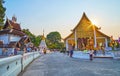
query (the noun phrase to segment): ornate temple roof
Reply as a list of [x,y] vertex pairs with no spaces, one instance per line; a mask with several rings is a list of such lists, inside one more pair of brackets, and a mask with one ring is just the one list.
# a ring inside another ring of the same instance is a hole
[[17,23],[12,21],[12,20],[7,19],[3,28],[4,29],[14,29],[20,31],[21,31],[21,29],[20,24]]
[[[84,11],[83,14],[80,20],[76,26],[75,25],[75,29],[74,27],[71,34],[70,34],[65,38],[63,39],[65,40],[71,36],[72,36],[75,30],[76,29],[80,26],[81,26],[82,21],[87,21],[85,23],[92,25],[94,25],[92,23],[86,15]],[[94,26],[95,28],[97,32],[98,32],[104,36],[106,37],[110,37],[108,36],[100,31],[99,32],[99,28],[95,25]]]
[[[73,30],[73,31],[81,24],[82,20],[86,20],[88,23],[92,24],[92,23],[89,19],[85,13],[84,11],[83,14],[81,18],[76,26]],[[96,29],[100,29],[96,26],[95,27]]]
[[17,18],[13,16],[12,19],[13,20],[10,20],[7,18],[3,28],[4,29],[0,30],[0,35],[5,34],[12,34],[16,35],[23,36],[26,34],[22,32],[21,29],[20,24],[19,24],[15,21],[17,21]]
[[0,35],[5,34],[12,34],[16,35],[23,36],[26,34],[21,31],[19,31],[12,29],[5,29],[7,30],[2,30],[0,31]]
[[30,42],[28,37],[24,37],[26,34],[23,32],[22,31],[20,26],[21,25],[16,22],[17,20],[18,19],[14,16],[13,15],[12,20],[10,20],[7,18],[3,28],[4,29],[0,30],[0,35],[7,34],[16,35],[21,37],[21,39],[19,41],[11,42],[8,44],[3,44],[2,40],[1,42],[0,40],[0,48],[14,48],[15,46],[19,47],[21,43],[26,43],[27,39],[29,43]]

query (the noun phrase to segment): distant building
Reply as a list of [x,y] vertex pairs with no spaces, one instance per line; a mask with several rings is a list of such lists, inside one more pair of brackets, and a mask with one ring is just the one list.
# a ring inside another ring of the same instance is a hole
[[12,18],[12,20],[10,20],[7,18],[3,28],[4,29],[0,30],[0,55],[1,53],[3,48],[7,48],[9,51],[10,52],[16,47],[21,48],[25,46],[26,44],[30,42],[30,40],[28,36],[26,36],[26,34],[22,32],[21,28],[19,23],[17,23],[17,19],[14,15]]
[[71,30],[72,32],[71,34],[67,36],[64,40],[66,45],[66,50],[70,50],[68,49],[72,46],[73,47],[77,50],[90,49],[94,49],[98,47],[104,46],[106,48],[108,47],[108,43],[110,39],[110,37],[100,31],[99,32],[100,28],[99,29],[96,25],[92,24],[92,23],[88,18],[84,12],[80,21],[79,21],[75,28]]

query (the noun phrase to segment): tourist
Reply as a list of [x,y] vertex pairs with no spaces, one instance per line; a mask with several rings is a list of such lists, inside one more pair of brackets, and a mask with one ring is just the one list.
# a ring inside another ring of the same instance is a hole
[[5,49],[4,47],[2,50],[2,55],[4,55]]
[[93,50],[90,49],[90,51],[89,55],[91,62],[93,59]]
[[32,50],[30,46],[27,47],[27,52],[31,52],[31,50]]
[[23,49],[24,53],[27,53],[26,48],[25,46]]
[[73,49],[71,50],[70,51],[70,57],[72,57],[73,53]]
[[16,47],[14,50],[14,55],[18,55],[17,54],[18,49]]
[[3,48],[2,50],[2,54],[3,56],[7,56],[8,49],[7,48]]
[[45,55],[46,53],[46,49],[44,47],[43,52]]
[[96,57],[97,51],[97,50],[93,50],[95,51],[93,52]]

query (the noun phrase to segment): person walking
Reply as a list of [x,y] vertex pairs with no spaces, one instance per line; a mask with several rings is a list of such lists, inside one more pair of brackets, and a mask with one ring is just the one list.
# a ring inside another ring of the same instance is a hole
[[14,55],[17,55],[18,48],[16,47],[14,50]]
[[73,50],[74,49],[70,50],[70,57],[74,56],[73,55]]
[[93,50],[90,49],[90,51],[89,55],[91,62],[93,59]]
[[46,49],[44,47],[43,52],[45,55],[46,53]]

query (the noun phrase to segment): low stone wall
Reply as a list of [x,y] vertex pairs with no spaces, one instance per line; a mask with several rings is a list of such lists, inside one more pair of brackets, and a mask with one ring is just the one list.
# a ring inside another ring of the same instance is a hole
[[120,51],[115,51],[117,52],[113,52],[114,59],[120,59]]
[[33,59],[37,58],[40,54],[38,51],[36,52],[34,52],[33,56],[34,54]]
[[89,54],[87,53],[82,52],[84,51],[74,51],[73,53],[73,57],[76,58],[89,59]]
[[5,58],[0,59],[0,76],[16,76],[20,73],[22,69],[21,68],[21,63],[22,55],[15,55],[17,56],[13,56]]
[[[74,51],[73,53],[73,57],[76,58],[89,59],[89,50],[88,52],[80,51]],[[93,56],[96,58],[114,58],[114,56],[113,52],[106,52],[104,56],[102,53],[98,53],[95,55]]]
[[34,53],[32,52],[28,53],[23,54],[22,63],[22,70],[24,70],[24,69],[29,63],[33,61],[34,57]]
[[0,76],[17,76],[20,72],[24,70],[26,66],[30,63],[36,58],[40,56],[39,52],[37,51],[38,52],[34,52],[26,53],[22,55],[18,55],[9,57],[3,58],[0,59]]

